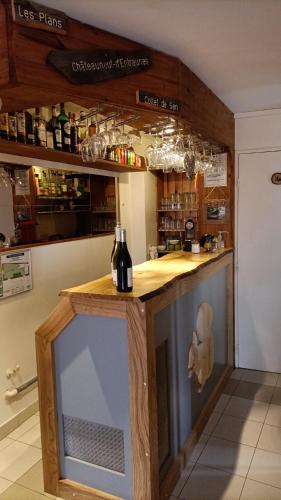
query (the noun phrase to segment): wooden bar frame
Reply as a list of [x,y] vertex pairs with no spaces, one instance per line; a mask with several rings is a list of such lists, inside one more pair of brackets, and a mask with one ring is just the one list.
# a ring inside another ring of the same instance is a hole
[[[123,500],[109,494],[60,477],[59,448],[58,439],[53,342],[56,338],[77,314],[97,315],[109,317],[127,319],[129,387],[132,452],[133,500],[152,500],[165,499],[171,494],[190,453],[201,433],[233,368],[233,253],[227,253],[190,275],[178,279],[168,288],[158,295],[144,302],[136,298],[130,301],[84,297],[78,298],[75,294],[64,297],[47,320],[36,332],[36,343],[39,385],[40,417],[41,421],[43,466],[45,490],[49,493],[70,500],[75,493],[82,500]],[[185,294],[199,283],[225,267],[227,271],[227,307],[228,341],[227,351],[228,365],[212,393],[188,439],[178,456],[173,463],[161,484],[159,480],[156,381],[156,356],[154,340],[154,315],[179,297]]]

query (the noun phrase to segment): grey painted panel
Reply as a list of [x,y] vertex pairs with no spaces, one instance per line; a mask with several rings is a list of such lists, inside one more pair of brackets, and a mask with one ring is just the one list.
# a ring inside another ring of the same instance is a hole
[[[167,337],[171,351],[170,378],[171,403],[173,419],[173,447],[175,455],[187,438],[191,431],[193,425],[204,406],[219,378],[227,362],[227,282],[226,267],[200,283],[186,294],[157,314],[155,320],[156,344],[160,343]],[[197,392],[198,385],[195,379],[188,379],[188,353],[192,340],[192,335],[196,327],[196,322],[198,307],[203,302],[208,302],[213,309],[214,316],[213,323],[213,328],[215,359],[214,369],[201,394]]]
[[[132,499],[130,418],[129,409],[128,378],[128,363],[127,322],[122,319],[79,315],[69,324],[57,338],[54,345],[57,388],[57,401],[60,442],[60,450],[61,472],[63,477],[121,496],[128,500]],[[122,430],[124,434],[125,466],[125,475],[65,456],[64,451],[63,436],[62,415],[72,416],[91,422],[101,424]]]

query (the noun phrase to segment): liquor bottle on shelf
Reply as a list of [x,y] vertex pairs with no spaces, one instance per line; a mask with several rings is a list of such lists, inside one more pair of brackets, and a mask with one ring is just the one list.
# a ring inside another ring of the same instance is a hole
[[78,143],[78,129],[75,122],[76,122],[76,118],[75,113],[69,113],[70,121],[70,130],[71,148],[71,152],[73,153],[77,153],[79,152]]
[[85,138],[86,136],[87,128],[84,120],[84,115],[85,115],[84,111],[80,111],[80,119],[79,124],[77,128],[78,138],[77,150],[78,154],[81,154],[81,144]]
[[26,143],[26,118],[24,110],[23,112],[18,112],[16,113],[17,125],[17,138],[18,142],[22,143]]
[[35,141],[35,145],[43,147],[47,146],[46,125],[46,124],[45,120],[41,117],[40,108],[35,108],[34,132]]
[[62,149],[62,137],[61,124],[58,119],[57,116],[56,106],[52,106],[52,116],[47,125],[47,147],[48,147],[61,151]]
[[35,141],[34,130],[34,119],[32,115],[29,111],[25,111],[25,140],[26,144],[29,144],[34,145]]
[[131,292],[133,288],[132,271],[132,261],[127,247],[126,238],[126,230],[121,228],[121,239],[116,259],[117,281],[117,291],[122,292]]
[[10,141],[17,142],[17,120],[16,113],[12,112],[8,114],[8,118],[9,134],[9,139]]
[[96,134],[97,129],[96,126],[95,119],[93,116],[91,119],[91,122],[88,128],[89,134],[90,137]]
[[1,113],[0,116],[0,137],[6,139],[10,138],[9,137],[9,124],[8,113]]
[[62,137],[62,147],[63,151],[67,152],[71,152],[71,148],[70,127],[70,123],[68,117],[65,112],[64,107],[64,103],[60,103],[60,113],[57,118],[57,119],[61,125]]
[[114,244],[111,256],[111,268],[112,278],[113,284],[117,285],[117,276],[116,263],[117,255],[119,251],[120,247],[121,233],[121,226],[118,222],[115,227],[115,237]]

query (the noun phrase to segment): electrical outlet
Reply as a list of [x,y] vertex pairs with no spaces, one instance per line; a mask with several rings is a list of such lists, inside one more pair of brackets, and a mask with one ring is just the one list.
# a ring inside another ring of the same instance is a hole
[[6,378],[9,379],[10,379],[16,376],[16,374],[20,371],[20,367],[21,368],[19,364],[17,364],[12,368],[9,367],[6,371]]

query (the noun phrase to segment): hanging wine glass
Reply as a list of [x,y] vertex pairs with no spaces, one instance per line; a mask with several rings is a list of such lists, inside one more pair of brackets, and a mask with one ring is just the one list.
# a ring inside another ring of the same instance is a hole
[[92,153],[93,157],[93,161],[95,161],[99,158],[102,158],[106,147],[106,143],[104,138],[102,134],[100,134],[99,129],[99,123],[100,122],[96,121],[96,134],[90,137],[92,138],[90,138]]
[[121,130],[116,125],[116,121],[117,120],[113,119],[112,126],[110,130],[109,131],[109,145],[112,146],[116,145],[117,143],[117,137],[121,134]]
[[88,132],[86,132],[86,136],[83,140],[81,144],[81,149],[82,161],[85,162],[91,162],[95,161],[92,148],[91,137],[89,137]]
[[127,147],[129,143],[129,139],[128,135],[125,131],[125,126],[126,125],[122,124],[122,128],[120,133],[121,134],[117,135],[116,140],[117,141],[116,144],[125,147]]

